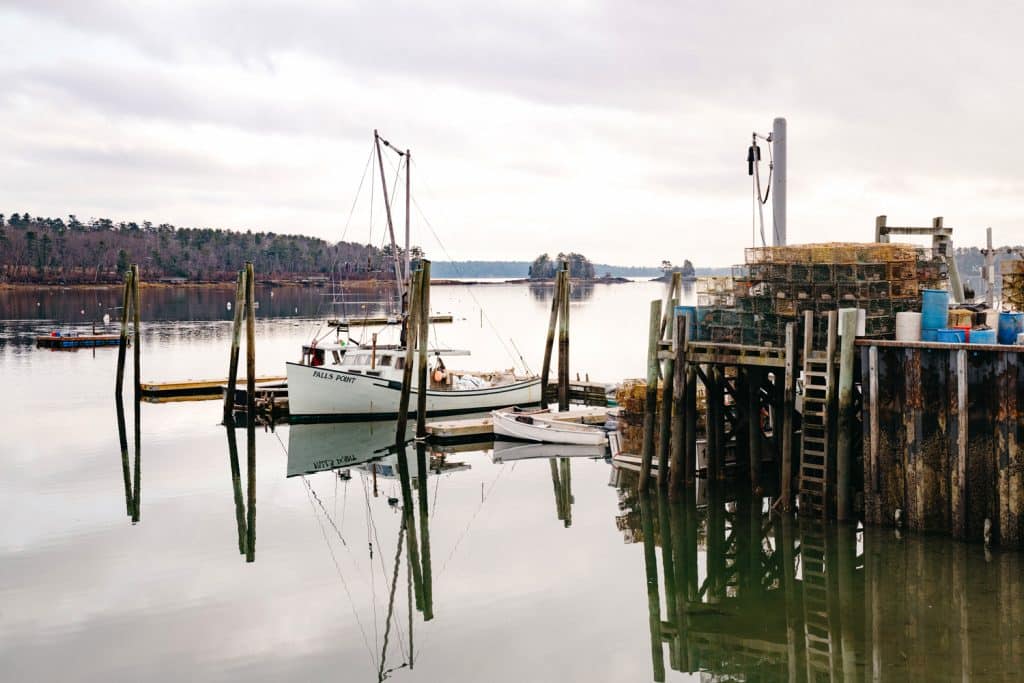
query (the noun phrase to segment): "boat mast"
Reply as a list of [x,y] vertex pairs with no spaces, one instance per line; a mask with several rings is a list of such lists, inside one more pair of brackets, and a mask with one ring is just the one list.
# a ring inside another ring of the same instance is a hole
[[[385,175],[380,144],[381,139],[376,128],[374,132],[375,145],[380,173],[392,252],[398,299],[402,314],[405,315],[406,304],[403,297],[405,290],[405,284],[402,274],[402,268],[395,237],[392,216]],[[385,139],[385,144],[391,146]]]
[[410,236],[410,179],[411,157],[410,151],[406,148],[405,155],[406,166],[405,227],[405,282],[411,282]]

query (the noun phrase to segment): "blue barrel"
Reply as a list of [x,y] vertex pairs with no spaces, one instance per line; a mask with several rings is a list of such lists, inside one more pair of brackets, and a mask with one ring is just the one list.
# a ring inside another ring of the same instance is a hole
[[935,330],[947,327],[949,300],[949,292],[945,290],[925,289],[922,292],[922,319],[921,324],[922,330]]
[[688,313],[690,314],[689,337],[692,340],[698,340],[698,314],[696,306],[686,305],[678,305],[675,309],[676,316],[682,316]]
[[1018,332],[1018,324],[1024,324],[1024,314],[1012,312],[1001,312],[999,316],[998,325],[998,334],[997,336],[999,344],[1010,345],[1015,344]]
[[936,331],[938,342],[949,343],[965,343],[965,332],[963,329],[953,328],[941,328]]
[[926,329],[922,328],[920,337],[920,341],[925,342],[934,342],[938,341],[937,329]]
[[970,344],[997,344],[997,335],[996,330],[988,329],[983,330],[971,330]]

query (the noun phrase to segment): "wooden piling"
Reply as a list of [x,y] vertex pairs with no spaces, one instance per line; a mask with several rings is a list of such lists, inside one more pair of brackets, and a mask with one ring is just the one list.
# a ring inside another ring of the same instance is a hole
[[[659,473],[658,478],[658,487],[663,490],[667,489],[669,484],[669,455],[671,436],[674,388],[674,371],[675,359],[673,354],[663,361],[663,375],[662,399],[659,429],[658,460]],[[677,302],[676,298],[670,298],[668,306],[668,322],[663,328],[667,334],[663,333],[662,338],[672,339],[675,331],[671,323]],[[673,278],[674,283],[678,278]],[[678,343],[682,343],[681,338]]]
[[[956,436],[956,474],[951,492],[951,511],[954,539],[963,540],[967,538],[967,510],[966,505],[967,475],[968,410],[967,353],[963,348],[956,352]],[[877,354],[877,349],[873,346],[871,350]],[[877,371],[873,380],[877,382]]]
[[402,385],[396,427],[396,443],[404,444],[406,440],[406,432],[412,377],[414,354],[417,342],[418,329],[419,302],[421,270],[416,270],[413,274],[408,312],[406,322],[406,349]]
[[547,389],[549,382],[551,360],[558,318],[561,307],[561,298],[563,271],[559,270],[556,275],[553,291],[552,304],[544,352],[544,356],[541,373],[541,408],[548,408]]
[[697,389],[698,377],[696,364],[687,362],[686,374],[685,407],[684,421],[685,419],[684,458],[683,464],[684,482],[688,498],[695,498],[694,486],[696,481],[697,469]]
[[428,354],[429,328],[430,272],[431,262],[425,259],[421,261],[418,288],[418,327],[417,344],[419,351],[417,406],[416,417],[417,424],[416,435],[419,440],[426,437],[426,425],[428,374]]
[[671,445],[670,484],[669,488],[671,496],[675,498],[682,484],[684,467],[683,456],[685,449],[685,427],[687,383],[687,371],[686,352],[689,342],[690,311],[683,314],[676,316],[674,328],[676,341],[672,376],[671,423],[670,435]]
[[252,262],[246,262],[245,268],[246,316],[246,323],[247,402],[247,511],[246,562],[255,561],[256,481],[255,416],[255,360],[256,356],[255,341],[255,318],[254,271]]
[[715,364],[709,368],[708,372],[706,429],[707,435],[707,478],[711,480],[724,479],[724,469],[722,465],[724,446],[724,427],[723,404],[724,400],[723,377],[722,369]]
[[794,323],[787,323],[785,330],[785,364],[783,380],[783,404],[781,444],[781,486],[782,510],[787,513],[792,509],[793,497],[793,469],[792,464],[795,398],[796,328]]
[[570,279],[568,265],[563,266],[564,276],[562,282],[561,306],[559,326],[559,349],[558,360],[559,366],[558,389],[558,397],[559,411],[567,411],[569,407],[569,322],[570,300]]
[[857,309],[844,310],[840,323],[842,334],[842,340],[840,352],[838,396],[837,467],[837,520],[844,521],[850,519],[852,512],[852,474],[854,417],[852,413],[853,399],[854,354],[857,322]]
[[140,304],[139,281],[139,270],[137,264],[131,265],[132,279],[132,304],[134,344],[133,343],[134,381],[134,393],[136,404],[141,398],[141,346],[140,323]]
[[232,343],[230,351],[227,389],[224,396],[223,415],[223,424],[228,425],[233,424],[233,411],[235,391],[237,383],[237,377],[243,317],[247,292],[246,285],[246,269],[239,270],[234,303],[234,310],[232,334]]
[[129,270],[124,276],[122,315],[116,375],[115,395],[119,400],[123,393],[123,381],[127,349],[129,342],[129,320],[131,315],[132,285],[133,272]]
[[757,368],[749,367],[744,369],[743,375],[746,379],[746,397],[747,429],[749,468],[750,486],[751,491],[759,494],[761,490],[760,478],[761,458],[761,444],[762,438],[760,414],[760,395],[762,374]]
[[[650,305],[648,354],[643,443],[641,458],[641,465],[638,485],[641,490],[646,490],[651,471],[654,448],[654,427],[657,399],[657,386],[659,375],[658,344],[660,337],[661,309],[661,300],[653,300]],[[663,472],[658,476],[664,476]]]

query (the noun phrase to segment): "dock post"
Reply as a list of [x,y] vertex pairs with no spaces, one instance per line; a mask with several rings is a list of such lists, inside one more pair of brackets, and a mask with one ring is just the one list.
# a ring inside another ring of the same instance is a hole
[[852,513],[852,497],[851,484],[853,421],[852,411],[853,397],[854,354],[858,311],[852,309],[844,311],[840,322],[842,333],[838,394],[837,470],[837,520],[842,521],[848,520]]
[[126,356],[129,337],[128,335],[129,321],[131,314],[132,282],[133,273],[130,269],[125,275],[125,280],[123,290],[123,304],[116,376],[115,395],[119,400],[123,394],[123,380]]
[[[663,377],[662,400],[659,429],[658,459],[659,475],[657,480],[659,489],[664,490],[668,488],[669,482],[669,453],[671,437],[675,374],[674,370],[675,364],[674,356],[670,355],[663,363]],[[675,336],[673,313],[677,303],[676,299],[672,297],[669,301],[667,320],[663,337],[676,342],[669,347],[683,344],[683,339]],[[673,282],[678,279],[674,277]]]
[[246,262],[245,269],[246,315],[247,375],[247,511],[246,562],[255,562],[255,530],[256,512],[255,508],[256,486],[255,415],[255,354],[255,314],[254,271],[252,262]]
[[246,270],[239,271],[235,297],[232,336],[232,345],[230,351],[227,388],[224,399],[223,414],[223,421],[224,425],[230,425],[233,420],[234,395],[236,390],[240,343],[241,339],[242,317],[245,310],[246,284]]
[[136,405],[141,400],[141,350],[140,317],[139,272],[138,266],[134,263],[131,267],[132,277],[132,296],[133,332],[134,336],[133,343],[134,379],[134,385],[135,389],[134,393]]
[[562,288],[559,330],[559,348],[558,361],[559,367],[558,390],[558,397],[559,411],[567,411],[569,407],[569,321],[570,287],[570,276],[567,263],[563,265],[564,276],[561,284]]
[[400,400],[396,426],[396,443],[404,444],[406,440],[406,430],[411,387],[414,352],[417,343],[419,302],[421,270],[417,269],[413,274],[413,280],[411,284],[411,293],[406,322],[406,349],[403,373],[402,387],[400,393]]
[[684,465],[683,461],[685,432],[685,416],[689,409],[686,404],[687,386],[687,371],[686,352],[689,341],[689,332],[690,312],[675,317],[675,360],[673,366],[673,374],[671,409],[671,434],[670,495],[674,499],[681,487]]
[[683,465],[684,481],[688,497],[693,498],[695,494],[694,486],[696,481],[697,471],[697,388],[698,378],[696,365],[687,361],[686,378],[685,409],[684,421],[685,419],[684,461]]
[[550,374],[550,366],[558,318],[561,307],[561,288],[562,272],[560,269],[556,275],[553,291],[552,305],[550,315],[544,352],[544,358],[541,373],[541,408],[548,408],[547,394]]
[[648,356],[643,441],[640,472],[638,485],[641,491],[647,489],[652,463],[654,447],[654,427],[657,399],[657,386],[659,374],[658,347],[660,336],[661,310],[661,300],[653,300],[650,305]]
[[429,322],[430,270],[431,265],[429,260],[423,259],[421,263],[420,270],[421,274],[418,284],[418,326],[417,345],[419,350],[418,385],[416,418],[417,422],[416,437],[420,439],[426,438],[426,404],[428,380],[427,367],[428,360]]
[[746,403],[750,488],[751,492],[760,494],[761,488],[760,480],[762,436],[760,420],[760,394],[762,374],[760,370],[752,367],[747,367],[742,374],[746,380]]
[[[780,442],[781,446],[781,483],[782,511],[787,512],[792,510],[793,497],[792,474],[793,428],[795,405],[795,391],[796,331],[794,323],[787,323],[785,330],[785,366],[784,370],[782,432]],[[812,322],[813,318],[808,315],[808,322]]]
[[722,370],[718,365],[710,365],[707,374],[708,379],[707,394],[706,429],[707,437],[706,446],[707,480],[715,480],[724,478],[724,472],[721,466],[724,446],[723,414],[723,387]]

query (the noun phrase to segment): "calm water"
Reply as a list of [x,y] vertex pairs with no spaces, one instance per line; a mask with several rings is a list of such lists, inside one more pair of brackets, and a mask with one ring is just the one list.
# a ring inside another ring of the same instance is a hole
[[[4,680],[377,680],[416,681],[829,680],[1019,680],[1024,650],[1024,591],[1021,555],[880,530],[824,529],[766,515],[761,503],[702,488],[697,500],[678,504],[634,494],[630,473],[614,471],[603,458],[481,443],[455,452],[395,452],[392,424],[283,426],[253,433],[254,501],[250,497],[247,431],[226,432],[217,401],[140,405],[140,456],[134,450],[135,409],[126,405],[123,456],[113,389],[116,349],[53,352],[34,349],[31,336],[58,327],[84,329],[118,304],[119,292],[5,292],[0,301],[0,376],[4,378],[6,426],[0,463],[0,676]],[[433,310],[453,313],[456,323],[437,329],[438,343],[475,350],[465,364],[473,368],[539,366],[550,290],[489,285],[433,288]],[[225,376],[230,329],[229,290],[144,290],[143,379]],[[661,293],[659,284],[597,285],[572,302],[572,372],[608,382],[643,375],[648,301]],[[258,373],[279,375],[330,310],[316,290],[259,291]],[[368,315],[378,310],[374,294],[345,300]]]

